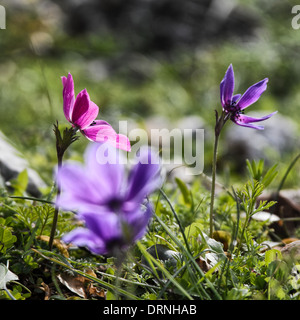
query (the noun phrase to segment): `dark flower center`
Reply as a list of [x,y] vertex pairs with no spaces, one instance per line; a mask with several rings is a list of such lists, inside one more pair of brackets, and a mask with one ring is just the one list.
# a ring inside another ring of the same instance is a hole
[[241,114],[244,114],[244,110],[236,110],[236,111],[231,113],[231,120],[233,120],[233,119],[237,121],[240,120],[241,120],[240,117]]
[[232,112],[233,113],[238,111],[238,108],[236,106],[236,102],[234,101],[227,101],[225,106],[225,110],[228,112]]
[[118,213],[122,206],[122,202],[123,203],[121,199],[117,198],[113,198],[111,199],[107,202],[108,207],[113,211],[113,212]]

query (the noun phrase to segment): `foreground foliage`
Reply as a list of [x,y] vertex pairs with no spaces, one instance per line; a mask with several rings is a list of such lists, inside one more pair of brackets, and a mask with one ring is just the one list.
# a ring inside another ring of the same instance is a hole
[[199,178],[189,186],[176,177],[175,186],[167,182],[151,199],[155,209],[155,214],[149,226],[146,236],[130,249],[126,257],[121,261],[113,257],[92,255],[85,249],[67,245],[60,241],[61,236],[75,228],[78,223],[74,218],[74,213],[62,211],[59,218],[53,250],[49,250],[48,244],[54,210],[51,192],[41,199],[26,198],[24,184],[23,191],[19,187],[17,196],[1,189],[0,234],[0,298],[21,300],[30,299],[168,299],[290,299],[299,299],[300,283],[298,274],[299,266],[296,260],[287,260],[280,250],[280,240],[276,248],[271,248],[270,240],[275,239],[270,218],[263,221],[254,219],[255,214],[273,209],[275,201],[260,201],[260,197],[265,187],[269,187],[276,174],[276,166],[265,172],[262,160],[258,163],[247,163],[251,178],[240,188],[221,191],[217,196],[215,206],[215,231],[212,238],[208,237],[209,225],[209,192]]

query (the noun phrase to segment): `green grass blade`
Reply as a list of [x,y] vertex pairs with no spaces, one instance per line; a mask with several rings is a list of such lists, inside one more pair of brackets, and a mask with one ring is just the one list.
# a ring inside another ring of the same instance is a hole
[[175,279],[151,254],[149,254],[144,246],[139,242],[137,242],[137,245],[140,250],[146,259],[147,261],[151,261],[153,266],[153,263],[166,277],[169,281],[173,283],[173,284],[184,296],[190,300],[194,300],[193,299],[190,295]]
[[[131,299],[136,300],[143,300],[133,294],[113,285],[102,280],[96,277],[90,275],[84,272],[79,270],[72,267],[71,264],[67,264],[54,258],[49,257],[44,254],[36,249],[32,249],[34,252],[40,255],[44,258],[53,262],[78,274],[92,281],[97,283],[106,288],[111,290],[116,291],[120,294]],[[52,253],[47,251],[47,253]]]
[[[157,216],[155,216],[158,221],[165,230],[176,244],[182,251],[182,252],[188,259],[197,271],[201,277],[204,277],[207,284],[210,289],[211,289],[215,296],[218,300],[222,300],[222,298],[214,287],[212,283],[207,278],[197,263],[195,259],[191,254],[185,247],[178,239],[162,220]],[[211,299],[203,287],[202,290],[207,299]]]

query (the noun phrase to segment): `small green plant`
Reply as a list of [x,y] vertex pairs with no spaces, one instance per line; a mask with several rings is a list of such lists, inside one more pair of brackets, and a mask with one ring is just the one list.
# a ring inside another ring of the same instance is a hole
[[12,228],[4,225],[5,220],[2,218],[0,218],[0,254],[2,254],[4,255],[13,245],[17,240],[17,238],[12,232]]

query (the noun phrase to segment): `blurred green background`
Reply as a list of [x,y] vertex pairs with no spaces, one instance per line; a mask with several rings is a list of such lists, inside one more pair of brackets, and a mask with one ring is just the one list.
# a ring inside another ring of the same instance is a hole
[[[76,94],[86,87],[91,98],[100,108],[99,118],[109,121],[118,131],[118,120],[130,120],[133,126],[147,127],[148,119],[160,118],[168,128],[176,127],[179,120],[192,115],[199,116],[203,121],[200,127],[205,129],[205,172],[210,174],[211,152],[213,140],[212,132],[215,119],[214,109],[221,110],[219,95],[219,85],[229,64],[233,63],[236,79],[236,93],[243,93],[249,86],[266,77],[270,78],[268,88],[259,101],[251,107],[251,111],[261,111],[266,114],[275,110],[295,123],[298,130],[300,99],[300,31],[292,28],[291,22],[294,15],[290,12],[297,1],[277,0],[203,0],[105,0],[93,1],[7,0],[0,3],[6,8],[6,30],[0,30],[0,129],[25,155],[46,181],[50,181],[55,160],[55,142],[53,132],[53,124],[57,119],[61,125],[68,125],[62,110],[62,86],[60,77],[71,71],[74,79]],[[226,140],[226,134],[235,125],[229,122],[221,136],[220,165],[224,172],[233,171],[240,166],[234,164],[235,158],[221,156],[231,152],[234,147]],[[298,152],[298,136],[284,136],[284,144],[295,140],[294,146],[284,153],[271,153],[270,164],[278,162],[280,170],[285,170],[288,164]],[[79,159],[88,142],[82,137],[79,142],[72,145],[68,156]],[[294,186],[299,178],[299,164],[289,183]],[[247,131],[251,141],[251,129],[241,128]]]

